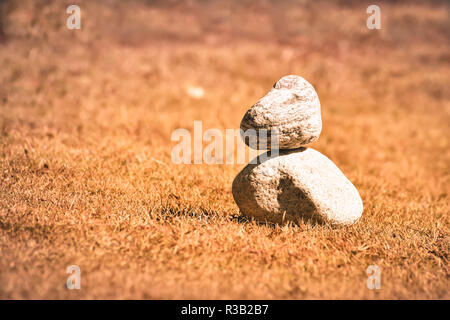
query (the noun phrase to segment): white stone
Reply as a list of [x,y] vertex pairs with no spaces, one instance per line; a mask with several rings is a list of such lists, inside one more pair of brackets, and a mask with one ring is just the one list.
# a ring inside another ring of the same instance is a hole
[[[249,129],[253,129],[257,131],[263,129],[268,130],[276,130],[278,137],[279,149],[294,149],[312,142],[318,139],[322,129],[321,110],[319,99],[315,90],[311,84],[301,77],[294,75],[288,75],[276,82],[271,90],[247,111],[241,122],[241,128],[244,132]],[[268,134],[268,138],[259,140],[255,144],[248,140],[244,141],[251,147],[257,149],[270,149],[271,143],[270,134]]]
[[357,190],[332,161],[316,150],[304,147],[293,150],[280,150],[280,155],[257,164],[248,164],[235,178],[232,189],[234,199],[243,214],[261,221],[279,223],[302,220],[322,223],[327,222],[346,225],[355,223],[361,216],[363,211],[363,203]]

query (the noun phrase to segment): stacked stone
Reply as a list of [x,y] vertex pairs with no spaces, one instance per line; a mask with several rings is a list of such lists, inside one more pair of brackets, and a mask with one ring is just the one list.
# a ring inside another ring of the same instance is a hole
[[[260,155],[254,164],[249,164],[238,174],[233,183],[232,189],[234,200],[243,214],[261,221],[278,223],[306,221],[337,224],[353,224],[362,216],[363,204],[358,191],[333,162],[318,151],[303,146],[318,139],[322,129],[321,110],[319,99],[313,86],[300,76],[290,75],[279,79],[269,92],[247,111],[241,123],[241,128],[244,132],[249,129],[258,131],[262,129],[277,132],[279,152],[278,156],[270,157],[270,145],[265,141],[268,151],[265,155]],[[260,147],[260,142],[256,146],[244,141],[251,147]]]

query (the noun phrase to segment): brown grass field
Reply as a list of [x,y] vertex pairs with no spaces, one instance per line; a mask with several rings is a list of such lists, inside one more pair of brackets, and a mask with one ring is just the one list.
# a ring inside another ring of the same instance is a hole
[[[6,0],[2,12],[4,35],[0,50],[0,299],[129,299],[449,299],[450,123],[450,30],[448,1],[377,2],[381,8],[382,30],[369,30],[366,25],[368,3],[361,1],[120,1],[108,0],[88,1]],[[201,120],[204,128],[238,128],[245,111],[270,89],[274,82],[286,74],[300,74],[315,86],[322,104],[323,130],[320,139],[311,145],[334,161],[360,191],[365,207],[361,221],[350,227],[307,224],[272,225],[256,223],[241,216],[231,194],[231,182],[244,165],[175,165],[171,160],[171,134],[177,127],[192,130],[194,120]],[[66,29],[66,6],[75,3],[81,7],[82,30]],[[75,264],[81,267],[81,290],[66,289],[66,267]],[[381,270],[381,290],[369,290],[366,286],[368,265],[378,265]],[[190,86],[203,87],[205,94],[200,100],[187,94]]]

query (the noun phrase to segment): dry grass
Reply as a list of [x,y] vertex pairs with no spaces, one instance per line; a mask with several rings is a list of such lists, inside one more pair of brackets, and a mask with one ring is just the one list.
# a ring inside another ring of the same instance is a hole
[[[340,298],[449,298],[449,267],[450,89],[448,8],[444,2],[401,4],[381,3],[383,30],[372,31],[365,28],[366,4],[323,1],[308,2],[268,1],[183,2],[143,1],[77,1],[82,9],[82,31],[69,31],[65,27],[67,1],[7,1],[3,17],[7,42],[0,46],[0,298],[265,298],[269,299]],[[359,190],[365,205],[363,219],[351,228],[314,225],[286,226],[259,225],[240,217],[231,195],[231,181],[244,165],[176,165],[171,162],[171,132],[178,127],[192,129],[194,120],[203,120],[203,128],[237,128],[245,110],[267,91],[274,81],[286,74],[301,74],[316,87],[323,107],[323,134],[312,146],[334,160]],[[82,290],[66,290],[66,267],[74,263],[82,267]],[[366,289],[366,267],[374,263],[381,268],[381,290],[373,291]],[[191,85],[204,87],[204,99],[192,99],[185,91]]]

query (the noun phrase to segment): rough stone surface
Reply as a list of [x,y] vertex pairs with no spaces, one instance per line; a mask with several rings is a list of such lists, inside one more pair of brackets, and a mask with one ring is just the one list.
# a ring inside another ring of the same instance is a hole
[[[318,139],[322,129],[321,110],[319,99],[315,90],[311,84],[301,77],[294,75],[288,75],[276,82],[271,90],[247,111],[241,122],[241,128],[244,132],[249,129],[254,129],[258,132],[259,129],[273,130],[277,130],[280,149],[294,149],[312,142]],[[256,149],[270,149],[271,138],[269,133],[267,139],[261,139],[252,144],[248,139],[244,139],[247,145]]]
[[332,161],[314,149],[304,147],[293,150],[281,150],[280,155],[257,164],[249,164],[238,174],[233,183],[232,190],[235,201],[243,214],[261,221],[280,223],[288,221],[309,220],[320,223],[327,222],[335,224],[353,224],[359,219],[363,211],[363,203],[357,190]]

